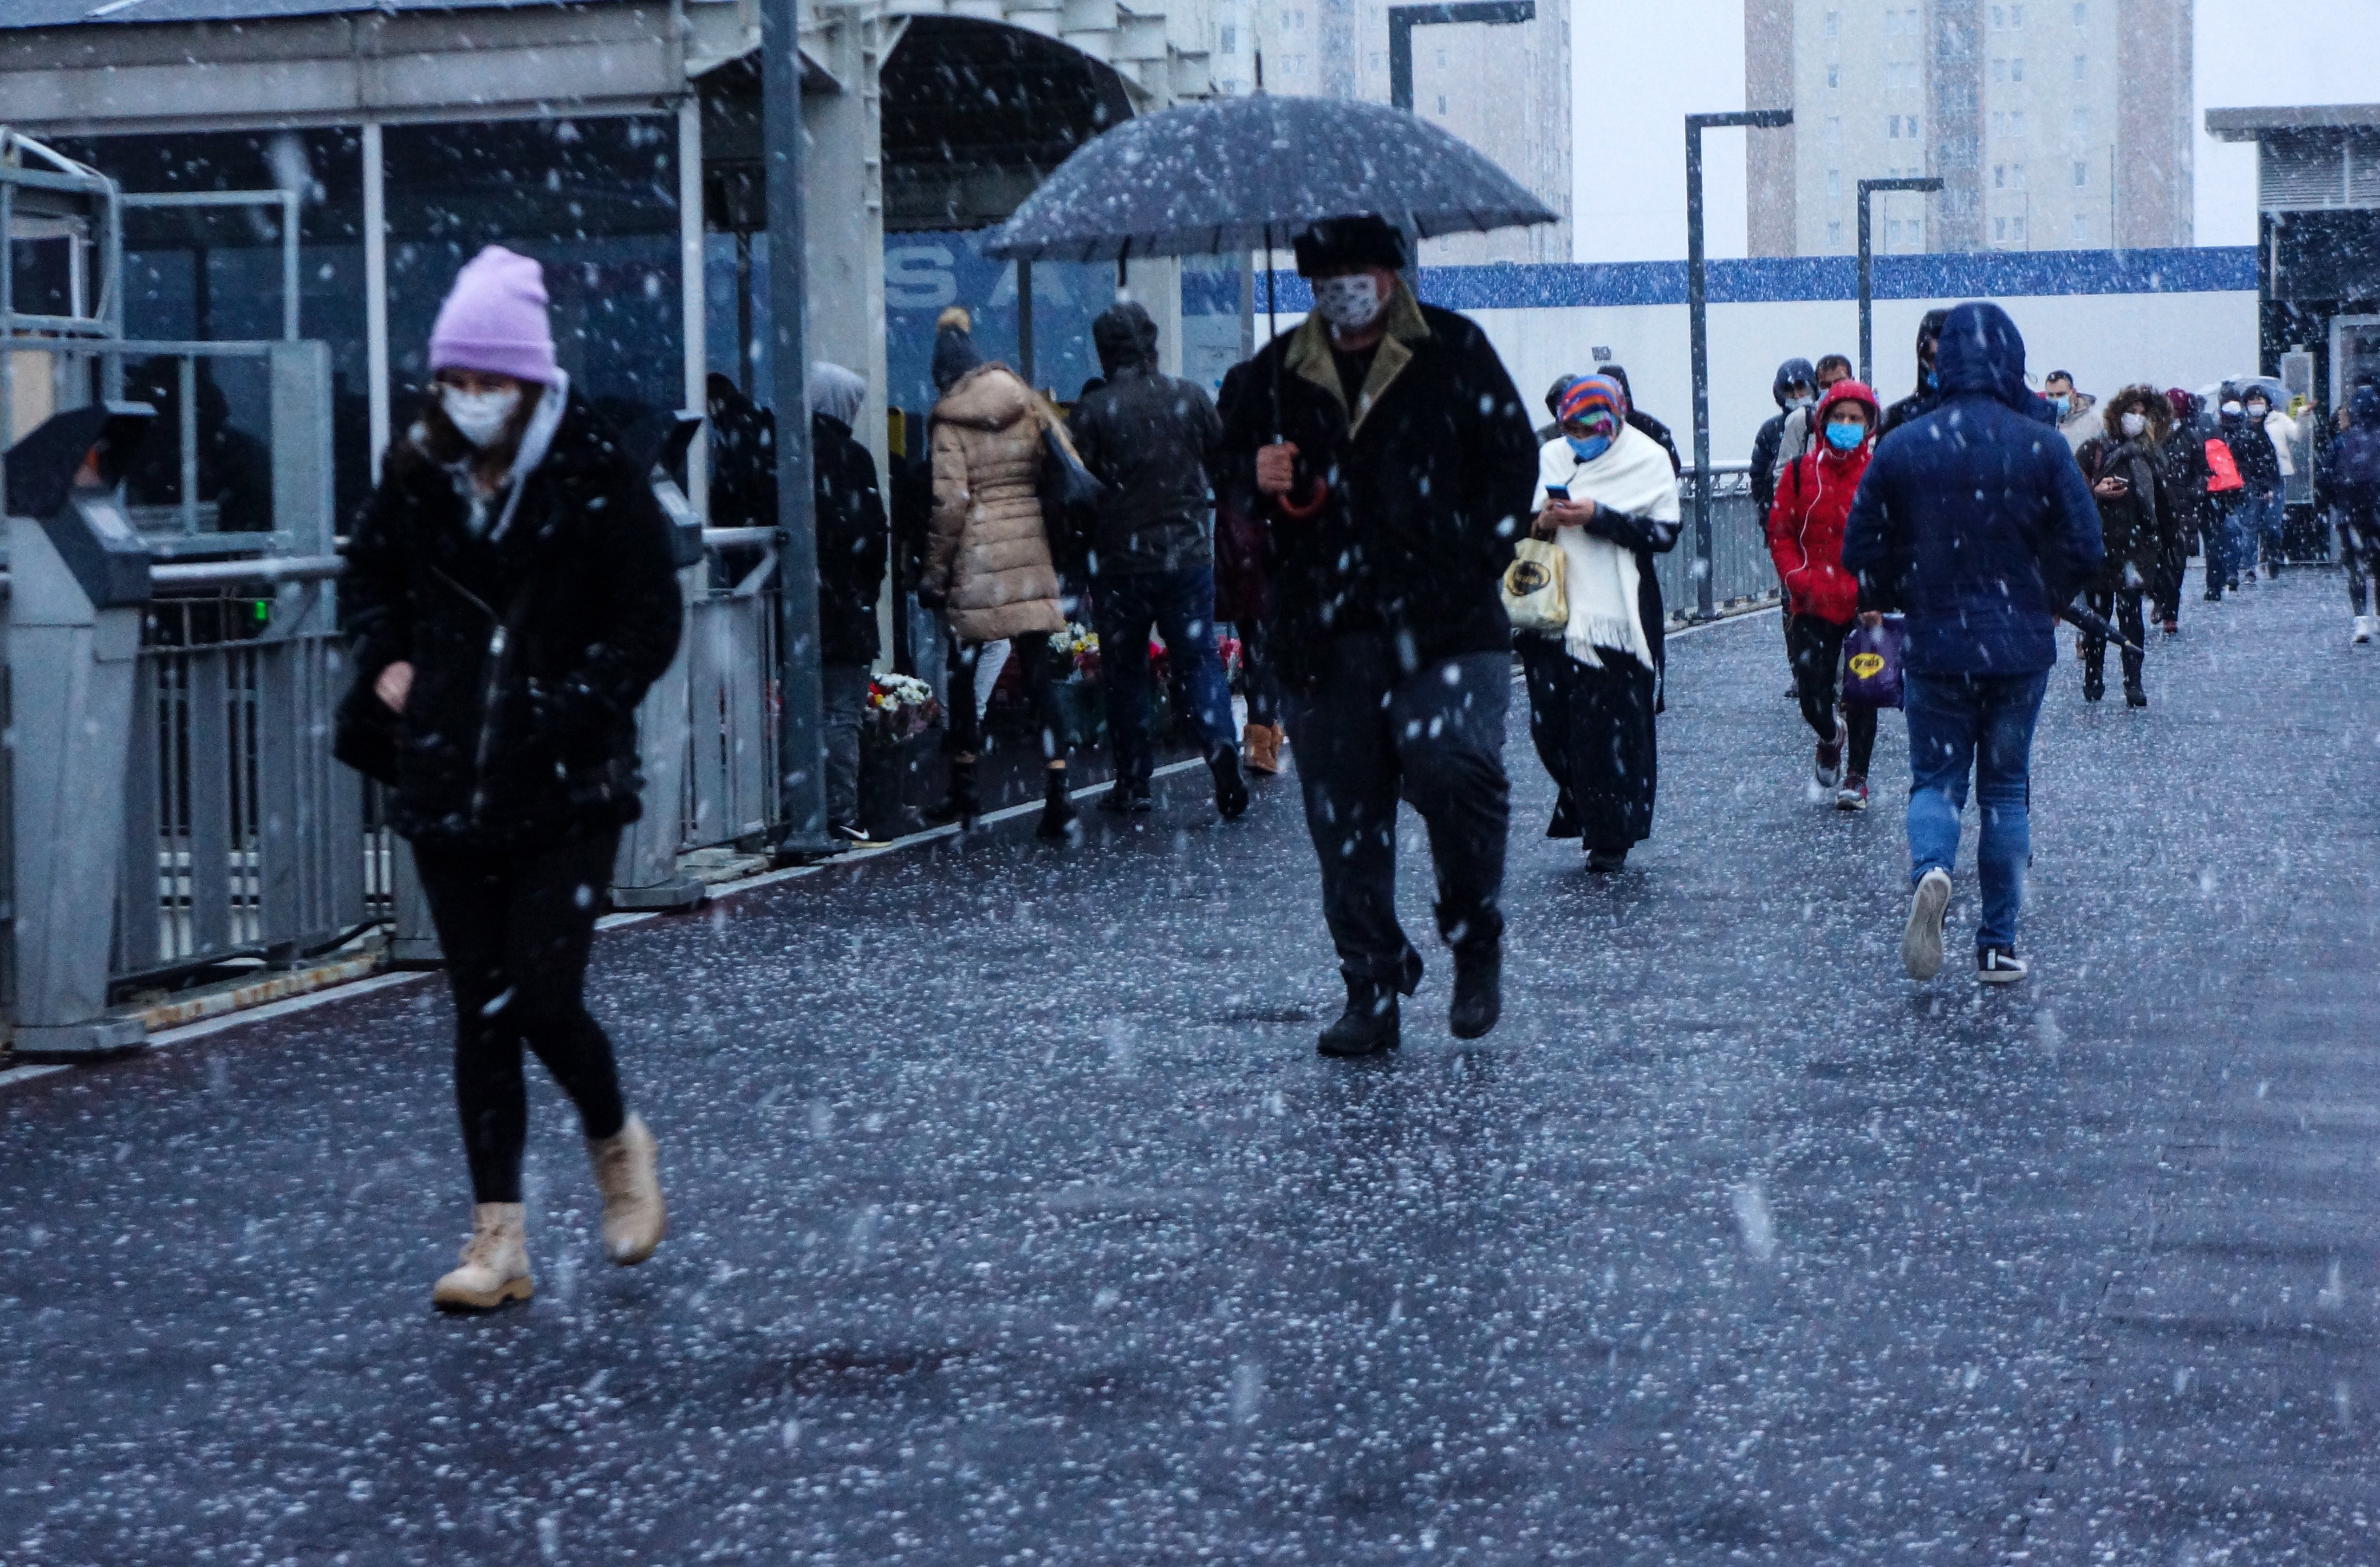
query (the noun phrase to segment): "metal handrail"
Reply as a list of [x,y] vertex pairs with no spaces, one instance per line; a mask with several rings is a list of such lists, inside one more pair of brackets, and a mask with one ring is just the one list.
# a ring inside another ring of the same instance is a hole
[[345,570],[346,560],[336,554],[151,565],[151,583],[156,588],[179,588],[325,580],[337,578]]

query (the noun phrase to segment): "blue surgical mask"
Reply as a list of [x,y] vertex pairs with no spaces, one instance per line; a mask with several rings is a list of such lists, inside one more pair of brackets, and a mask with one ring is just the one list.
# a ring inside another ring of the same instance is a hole
[[2063,419],[2071,409],[2071,399],[2064,395],[2048,396],[2047,401],[2058,415]]
[[1863,425],[1835,422],[1825,425],[1825,435],[1829,445],[1836,451],[1847,453],[1857,448],[1865,440],[1865,431]]
[[1606,453],[1612,444],[1612,438],[1607,435],[1597,435],[1584,438],[1570,436],[1564,437],[1579,462],[1592,462]]
[[1928,391],[1939,390],[1939,376],[1934,368],[1928,367],[1924,373],[1923,382],[1925,389]]

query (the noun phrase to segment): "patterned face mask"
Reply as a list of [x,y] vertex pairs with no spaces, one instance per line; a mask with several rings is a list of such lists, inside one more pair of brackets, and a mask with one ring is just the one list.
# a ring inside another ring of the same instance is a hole
[[1342,276],[1312,280],[1311,285],[1316,310],[1330,324],[1342,331],[1358,331],[1371,324],[1379,315],[1385,303],[1375,277],[1369,272]]

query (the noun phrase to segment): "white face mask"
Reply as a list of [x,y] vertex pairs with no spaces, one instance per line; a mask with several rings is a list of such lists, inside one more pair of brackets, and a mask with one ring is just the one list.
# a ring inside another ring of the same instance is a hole
[[1367,273],[1311,281],[1316,310],[1333,327],[1341,332],[1358,331],[1370,325],[1379,315],[1385,303],[1375,276]]
[[2260,402],[2252,402],[2245,405],[2246,417],[2258,419],[2265,418],[2269,412],[2269,405]]
[[2241,405],[2235,401],[2228,401],[2221,405],[2221,411],[2227,415],[2239,416],[2241,412]]
[[2122,432],[2126,437],[2136,438],[2144,432],[2147,427],[2147,420],[2143,415],[2137,413],[2126,413],[2120,416],[2119,422]]
[[517,388],[473,393],[455,386],[441,384],[439,392],[442,409],[464,439],[476,448],[485,450],[500,438],[520,405],[521,395]]

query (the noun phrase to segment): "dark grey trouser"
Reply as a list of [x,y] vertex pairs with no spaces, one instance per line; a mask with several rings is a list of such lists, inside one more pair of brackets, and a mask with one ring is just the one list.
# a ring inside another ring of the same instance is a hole
[[869,678],[868,668],[863,664],[828,662],[821,669],[827,814],[831,822],[855,822],[859,817],[858,781],[860,756],[860,727],[865,712]]
[[1321,677],[1286,692],[1284,707],[1308,828],[1322,874],[1324,909],[1343,975],[1414,991],[1424,971],[1421,957],[1407,940],[1394,914],[1396,820],[1400,797],[1414,807],[1427,827],[1436,875],[1436,918],[1442,939],[1456,948],[1493,946],[1504,929],[1500,905],[1509,813],[1509,785],[1501,760],[1511,689],[1511,657],[1500,651],[1430,662],[1405,674],[1390,638],[1367,635],[1339,638],[1319,659]]

